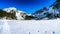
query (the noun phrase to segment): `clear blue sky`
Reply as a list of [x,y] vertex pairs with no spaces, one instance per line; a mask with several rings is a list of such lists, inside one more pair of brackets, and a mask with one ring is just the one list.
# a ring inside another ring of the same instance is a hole
[[30,14],[36,11],[37,10],[38,10],[43,7],[46,6],[47,6],[47,7],[51,5],[55,0],[0,0],[0,9],[2,9],[10,7],[15,7],[19,10],[21,10],[29,14]]

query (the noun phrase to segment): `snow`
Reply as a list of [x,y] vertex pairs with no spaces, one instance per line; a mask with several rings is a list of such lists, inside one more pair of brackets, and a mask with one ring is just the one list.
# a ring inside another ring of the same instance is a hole
[[11,7],[7,8],[2,9],[7,12],[11,12],[11,10],[14,10],[16,13],[17,9],[14,7]]
[[56,15],[60,13],[59,12],[57,9],[53,9],[53,7],[50,7],[48,13]]
[[10,27],[7,21],[5,20],[3,21],[5,22],[2,27],[3,28],[2,33],[3,34],[10,34]]
[[[16,15],[18,20],[2,20],[0,19],[0,34],[5,33],[5,34],[8,33],[8,34],[60,34],[60,19],[58,18],[57,19],[53,19],[53,20],[51,19],[51,20],[21,20],[21,19],[24,19],[23,17],[25,17],[26,14],[25,14],[25,12],[18,10],[16,8],[13,7],[13,8],[11,7],[11,8],[6,8],[5,10],[8,12],[10,12],[11,10],[14,10],[16,12]],[[52,9],[52,7],[51,8],[49,8],[49,12],[48,13],[51,13],[55,15],[60,13],[56,9]],[[45,11],[37,15],[37,16],[46,16],[48,14],[44,15],[44,13],[47,13],[47,11]],[[31,15],[31,14],[28,14],[28,15]],[[46,17],[45,19],[47,19]],[[6,30],[6,33],[5,30]],[[22,16],[24,16],[22,17]],[[4,19],[6,19],[4,18]],[[7,32],[7,31],[9,31]]]
[[[59,12],[58,9],[53,7],[53,6],[46,9],[42,10],[41,8],[41,10],[36,12],[33,14],[31,15],[37,18],[34,19],[41,20],[40,18],[44,19],[48,20],[46,19],[50,19],[51,16],[52,18],[53,19],[59,18],[60,14],[60,10]],[[48,16],[49,14],[50,16]],[[47,9],[48,9],[48,10],[47,11]],[[40,12],[41,11],[43,12]],[[50,15],[50,14],[51,14],[52,15]],[[43,18],[43,17],[44,17],[45,18]],[[56,17],[57,18],[55,18],[55,17]]]
[[20,11],[17,11],[19,12],[16,12],[17,19],[19,20],[24,19],[21,14],[22,13],[24,12]]
[[[60,34],[60,19],[59,18],[56,20],[57,19],[53,20],[7,20],[8,25],[9,23],[10,29],[10,34]],[[3,28],[2,27],[5,22],[3,21],[5,20],[0,20],[0,34],[2,33]]]
[[[5,11],[9,13],[14,13],[15,12],[16,14],[15,15],[17,17],[17,20],[23,20],[24,18],[22,18],[26,16],[24,11],[18,10],[18,9],[16,9],[15,7],[9,7],[9,8],[2,9]],[[6,19],[6,18],[3,18],[3,19]],[[24,16],[22,17],[22,16]]]

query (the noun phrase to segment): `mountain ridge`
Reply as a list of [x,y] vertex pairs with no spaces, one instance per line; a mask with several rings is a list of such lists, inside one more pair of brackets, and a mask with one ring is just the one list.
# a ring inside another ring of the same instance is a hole
[[[0,17],[1,17],[0,19],[3,19],[3,20],[6,19],[6,20],[30,20],[34,18],[33,16],[26,14],[25,12],[18,10],[15,7],[9,7],[9,8],[6,8],[0,11],[1,14],[0,14]],[[2,16],[2,17],[1,17]]]
[[[41,9],[31,14],[35,17],[37,17],[35,19],[39,20],[47,18],[45,19],[55,19],[60,18],[60,0],[56,0],[49,8],[45,7],[44,7]],[[58,2],[59,2],[59,3],[58,4]]]
[[48,7],[44,7],[39,10],[38,10],[31,14],[27,14],[23,11],[21,11],[17,9],[14,7],[4,8],[6,9],[0,10],[0,19],[1,19],[14,20],[40,20],[44,19],[47,20],[60,18],[60,0],[56,0],[52,5]]

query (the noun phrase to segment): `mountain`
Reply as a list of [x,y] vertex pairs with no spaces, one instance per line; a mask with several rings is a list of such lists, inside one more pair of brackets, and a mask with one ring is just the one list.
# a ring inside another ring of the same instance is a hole
[[14,7],[10,7],[8,8],[2,9],[8,13],[14,13],[14,15],[15,15],[17,20],[23,19],[20,14],[22,14],[20,13],[24,14],[24,12],[18,10]]
[[53,6],[53,7],[58,9],[59,7],[60,9],[60,0],[56,0],[51,6]]
[[60,0],[56,0],[52,5],[48,7],[44,7],[39,10],[38,10],[31,14],[27,14],[23,11],[19,10],[14,7],[4,8],[6,9],[0,10],[0,19],[1,19],[14,20],[40,20],[44,19],[48,20],[51,19],[55,19],[60,18]]
[[34,18],[33,16],[29,15],[22,11],[18,10],[14,7],[8,7],[10,8],[6,8],[2,10],[0,10],[0,19],[2,19],[5,20],[3,19],[10,20],[30,20]]
[[32,13],[32,16],[36,17],[34,18],[38,20],[39,20],[46,17],[46,16],[48,12],[47,13],[48,9],[48,8],[45,7],[41,9],[36,11],[37,12]]
[[32,13],[32,16],[36,17],[34,18],[38,20],[45,19],[55,19],[60,18],[60,0],[56,0],[52,5],[47,8],[48,7],[43,7],[42,9],[35,11],[37,12]]
[[9,13],[5,11],[0,9],[0,19],[16,19],[15,13]]

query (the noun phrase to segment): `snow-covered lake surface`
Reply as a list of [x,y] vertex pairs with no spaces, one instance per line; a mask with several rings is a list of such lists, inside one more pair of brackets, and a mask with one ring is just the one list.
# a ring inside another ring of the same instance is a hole
[[[8,20],[6,23],[4,20],[0,20],[0,34],[60,34],[60,19],[56,20]],[[8,31],[8,32],[7,33],[7,31]]]

